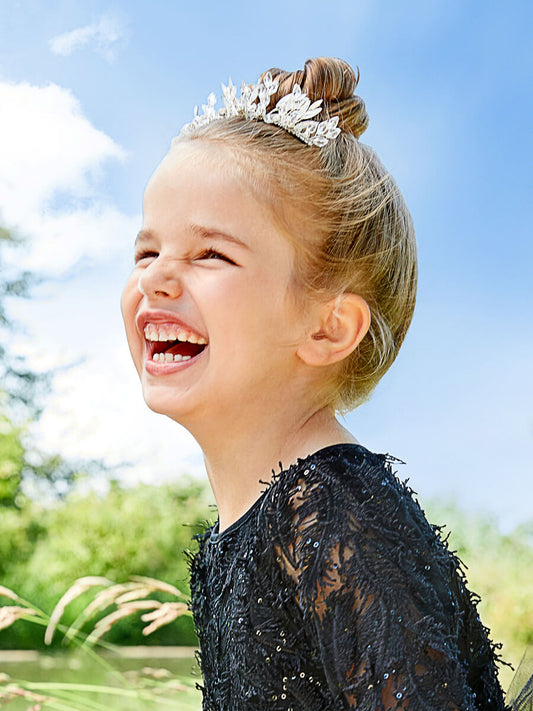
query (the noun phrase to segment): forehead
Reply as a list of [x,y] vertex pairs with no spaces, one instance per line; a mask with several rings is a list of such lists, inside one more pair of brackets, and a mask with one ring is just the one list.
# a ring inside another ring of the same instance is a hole
[[[175,143],[149,180],[144,196],[143,209],[144,213],[143,228],[156,233],[178,233],[186,226],[188,232],[200,233],[202,227],[211,232],[218,230],[250,244],[261,244],[264,249],[283,238],[284,247],[290,244],[277,214],[268,201],[261,198],[261,190],[255,189],[250,178],[239,163],[233,160],[228,150],[200,142],[187,141]],[[193,224],[199,229],[188,230]]]
[[199,142],[185,141],[187,142],[175,142],[152,175],[145,190],[144,203],[150,206],[152,202],[159,202],[169,199],[169,210],[176,201],[183,202],[182,198],[194,196],[196,203],[205,202],[207,207],[221,196],[231,203],[240,202],[248,203],[247,207],[262,211],[267,207],[261,199],[260,195],[253,190],[247,175],[240,168],[238,164],[225,149]]
[[[302,248],[305,252],[323,241],[314,206],[310,204],[308,199],[301,199],[306,191],[296,190],[294,181],[288,180],[287,168],[272,156],[238,144],[234,141],[223,141],[175,139],[170,150],[154,173],[147,186],[144,203],[145,209],[154,187],[160,189],[165,182],[181,190],[185,181],[188,187],[194,185],[204,196],[206,200],[212,204],[215,197],[220,197],[225,205],[241,206],[244,214],[244,203],[258,215],[270,220],[297,252]],[[169,204],[174,199],[171,192],[167,190]]]

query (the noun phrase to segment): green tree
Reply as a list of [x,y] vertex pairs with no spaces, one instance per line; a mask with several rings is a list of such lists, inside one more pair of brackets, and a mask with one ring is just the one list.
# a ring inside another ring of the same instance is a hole
[[8,345],[9,339],[17,325],[9,315],[8,310],[9,300],[15,298],[30,298],[32,288],[40,280],[36,275],[24,270],[18,270],[4,258],[6,250],[23,247],[23,240],[0,226],[0,373],[1,393],[0,406],[3,412],[9,410],[17,420],[30,417],[39,417],[42,405],[42,395],[48,390],[51,374],[38,374],[29,369],[23,358],[17,356],[10,352]]
[[0,506],[10,506],[15,505],[21,482],[25,451],[20,438],[20,431],[8,418],[5,414],[0,414]]
[[9,347],[9,340],[17,325],[9,315],[9,299],[31,298],[32,289],[41,279],[36,275],[24,270],[18,270],[4,258],[6,250],[22,247],[23,241],[11,232],[0,227],[0,507],[22,507],[25,501],[24,484],[30,481],[38,482],[55,495],[65,494],[80,476],[104,469],[99,461],[79,462],[66,460],[58,454],[50,455],[42,452],[36,445],[31,435],[30,425],[39,418],[55,372],[35,373],[22,358],[14,354]]

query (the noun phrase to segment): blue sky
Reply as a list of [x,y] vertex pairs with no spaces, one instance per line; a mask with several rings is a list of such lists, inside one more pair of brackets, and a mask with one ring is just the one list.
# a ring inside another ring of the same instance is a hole
[[391,452],[408,463],[399,472],[424,496],[454,496],[468,508],[491,511],[506,528],[531,517],[533,423],[531,229],[528,197],[531,193],[531,53],[529,49],[530,3],[522,2],[391,1],[227,3],[59,1],[51,3],[7,0],[0,4],[0,219],[28,237],[28,249],[15,255],[17,262],[51,275],[30,304],[13,304],[13,312],[25,325],[14,345],[37,368],[81,360],[81,364],[58,378],[55,394],[37,432],[45,446],[72,455],[103,455],[112,463],[129,456],[137,463],[127,476],[157,481],[187,470],[201,471],[201,454],[185,432],[145,410],[125,348],[118,311],[118,297],[131,260],[130,246],[138,228],[143,186],[182,124],[191,118],[193,108],[228,79],[253,81],[267,67],[299,68],[309,56],[336,55],[361,68],[359,91],[367,103],[371,124],[362,139],[376,149],[401,186],[414,217],[420,250],[420,290],[414,322],[401,354],[370,403],[346,418],[347,424],[362,443],[372,449]]

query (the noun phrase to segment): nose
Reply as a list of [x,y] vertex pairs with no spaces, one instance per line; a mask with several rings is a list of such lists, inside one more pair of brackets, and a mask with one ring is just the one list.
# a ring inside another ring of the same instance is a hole
[[140,292],[145,296],[173,298],[179,297],[182,292],[182,287],[177,260],[158,257],[143,271],[138,281],[138,287]]

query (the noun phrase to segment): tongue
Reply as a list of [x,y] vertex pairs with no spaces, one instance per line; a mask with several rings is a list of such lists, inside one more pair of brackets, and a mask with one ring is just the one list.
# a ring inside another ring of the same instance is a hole
[[174,355],[190,356],[193,357],[199,353],[204,349],[204,345],[189,343],[191,342],[175,342],[173,345],[161,352],[168,353]]

